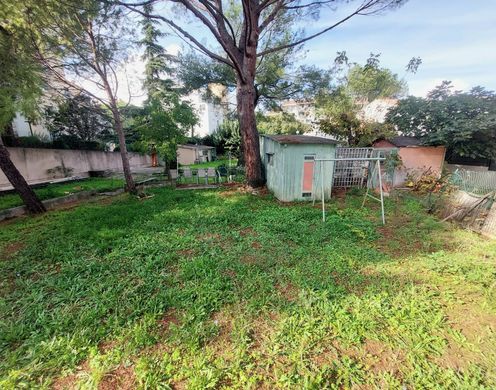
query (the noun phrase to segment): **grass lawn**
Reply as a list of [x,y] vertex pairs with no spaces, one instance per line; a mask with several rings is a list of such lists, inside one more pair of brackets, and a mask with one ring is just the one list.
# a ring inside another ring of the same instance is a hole
[[321,222],[319,209],[307,204],[280,204],[270,196],[255,196],[232,190],[184,191],[163,188],[150,190],[156,196],[143,202],[125,195],[99,203],[87,202],[70,210],[63,210],[1,224],[0,236],[0,388],[134,388],[149,389],[262,388],[313,389],[330,388],[467,389],[496,388],[496,242],[453,228],[424,213],[418,200],[407,198],[387,199],[387,227],[380,226],[378,209],[360,209],[361,196],[333,199],[326,224]]
[[[188,167],[193,169],[204,168],[212,167],[216,168],[220,166],[221,165],[225,165],[227,168],[229,165],[229,159],[227,158],[223,158],[223,157],[214,161],[208,162],[189,165],[181,165],[180,169],[181,168]],[[231,165],[232,167],[236,167],[237,163],[237,159],[233,158],[231,160]]]
[[[100,192],[118,189],[124,187],[124,182],[122,179],[108,178],[90,178],[82,180],[65,183],[51,184],[34,190],[41,200],[44,200],[59,197],[82,191],[95,190]],[[0,210],[2,210],[23,205],[21,198],[16,193],[11,193],[9,194],[0,194]]]

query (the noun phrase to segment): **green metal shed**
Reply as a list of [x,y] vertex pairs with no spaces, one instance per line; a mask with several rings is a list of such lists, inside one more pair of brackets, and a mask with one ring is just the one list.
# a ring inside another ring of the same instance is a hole
[[260,151],[268,189],[280,200],[286,202],[304,200],[321,199],[321,186],[322,170],[324,177],[324,190],[325,198],[329,198],[331,193],[334,166],[334,162],[330,161],[320,162],[314,160],[335,158],[337,142],[327,138],[302,135],[261,135],[260,140]]

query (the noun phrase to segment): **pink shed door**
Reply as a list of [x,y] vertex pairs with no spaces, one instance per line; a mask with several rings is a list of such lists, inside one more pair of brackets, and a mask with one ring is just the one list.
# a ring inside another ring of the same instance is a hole
[[302,189],[303,195],[310,194],[312,193],[313,189],[313,179],[315,162],[314,161],[315,156],[305,156],[304,158],[303,169],[303,187]]

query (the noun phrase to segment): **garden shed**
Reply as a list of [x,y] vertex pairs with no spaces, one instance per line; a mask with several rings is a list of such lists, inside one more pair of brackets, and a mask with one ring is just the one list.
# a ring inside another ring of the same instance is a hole
[[333,161],[320,162],[315,160],[324,159],[334,159],[337,145],[335,140],[321,137],[301,135],[262,135],[260,139],[261,158],[263,163],[267,187],[279,200],[287,202],[291,201],[321,199],[321,178],[323,173],[325,198],[329,198],[331,193],[334,165]]

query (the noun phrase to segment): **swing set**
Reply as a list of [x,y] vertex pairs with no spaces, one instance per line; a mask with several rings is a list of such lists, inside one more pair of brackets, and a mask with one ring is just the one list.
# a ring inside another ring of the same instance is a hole
[[[333,168],[337,162],[367,162],[366,167],[364,167],[367,171],[367,189],[362,204],[363,208],[368,198],[375,200],[381,204],[381,213],[383,226],[385,223],[384,200],[383,186],[382,184],[381,161],[386,161],[386,158],[379,155],[378,157],[350,158],[315,159],[315,163],[319,162],[319,172],[321,188],[320,189],[321,194],[322,216],[323,223],[326,221],[325,202],[324,162],[333,162]],[[377,181],[379,188],[379,197],[372,195],[371,190]],[[316,191],[314,187],[313,196],[313,203],[315,206],[316,199],[315,195]],[[314,171],[314,183],[317,183],[316,176]],[[329,193],[329,200],[332,194]]]

